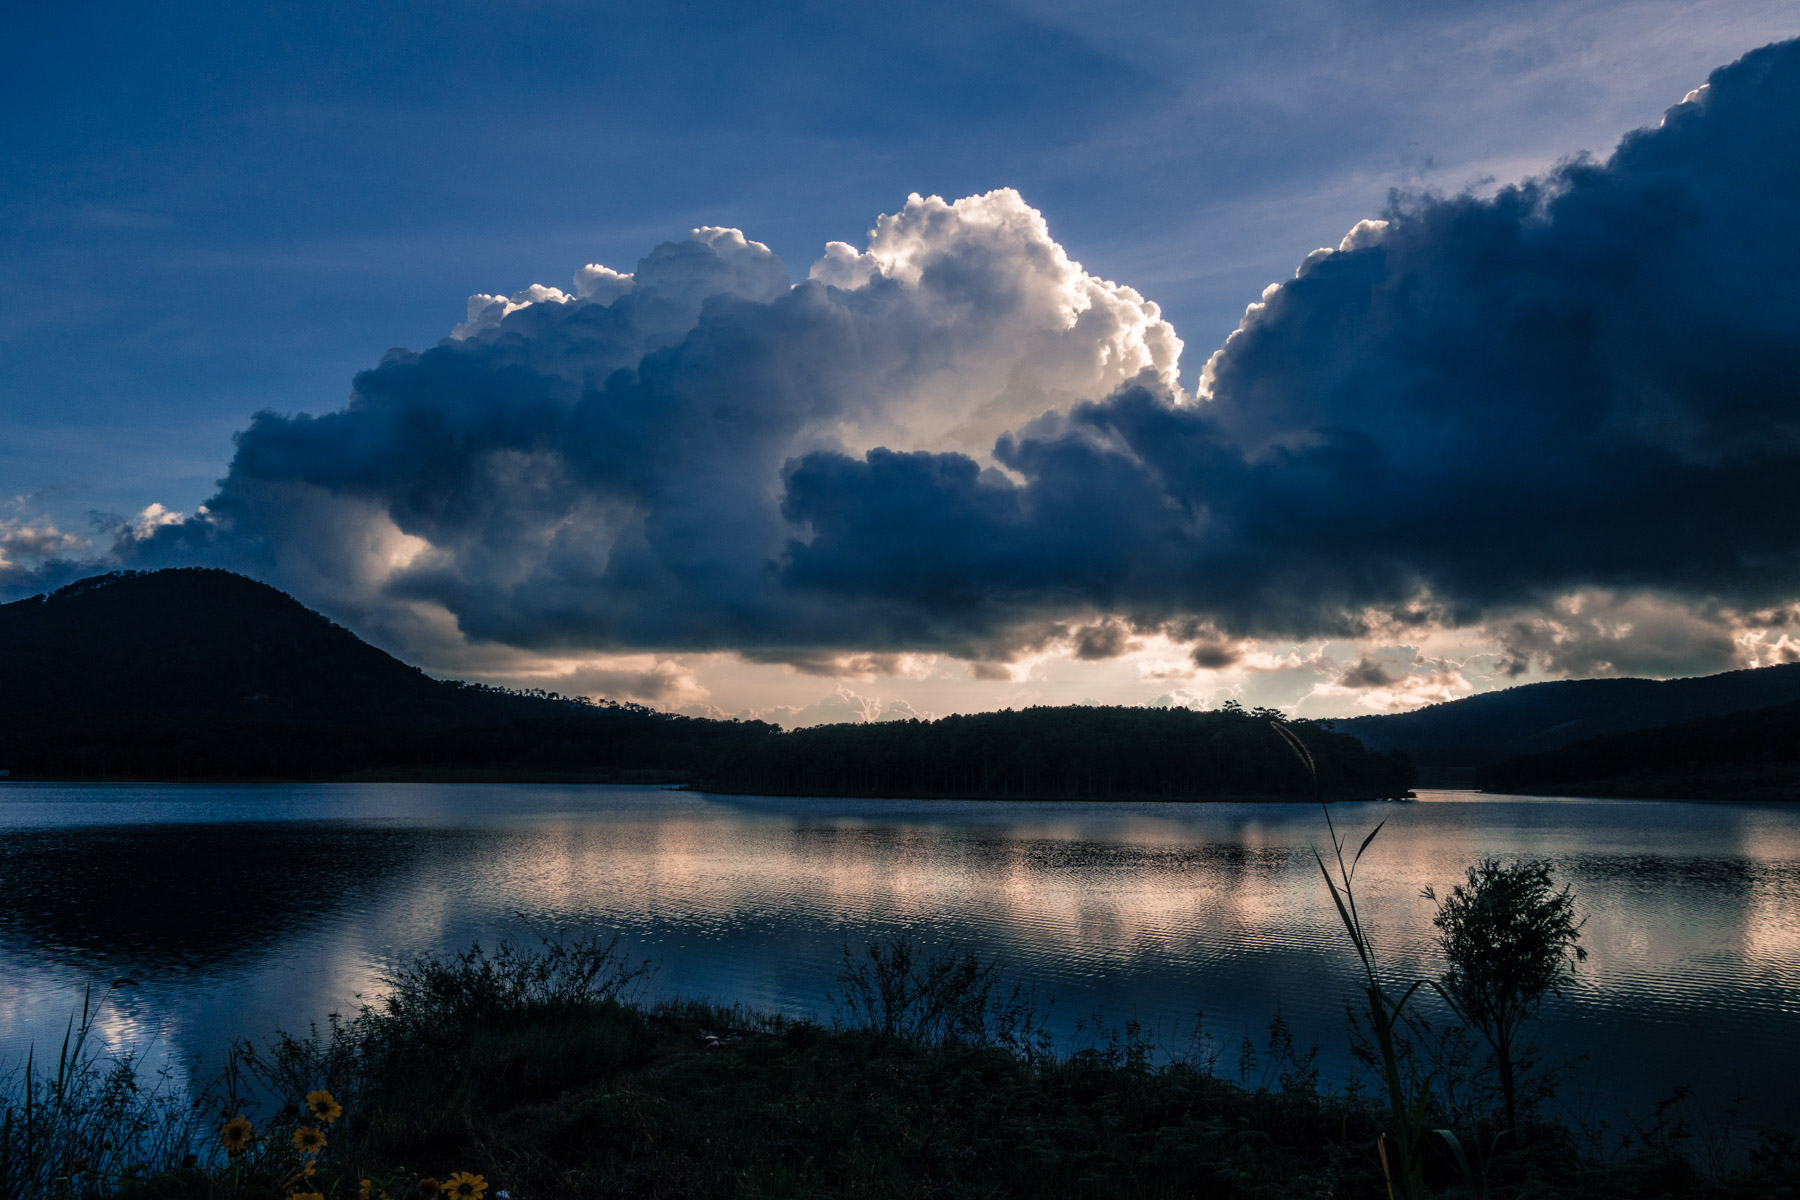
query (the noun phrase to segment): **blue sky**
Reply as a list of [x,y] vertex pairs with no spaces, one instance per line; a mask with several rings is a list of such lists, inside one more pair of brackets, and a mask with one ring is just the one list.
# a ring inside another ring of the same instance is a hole
[[[428,349],[465,318],[465,296],[568,283],[585,262],[627,270],[654,247],[704,225],[736,228],[768,246],[797,282],[833,239],[861,248],[878,214],[900,212],[911,193],[952,199],[1015,188],[1072,260],[1151,299],[1186,345],[1176,381],[1186,391],[1265,287],[1387,205],[1390,188],[1489,194],[1584,150],[1605,156],[1628,129],[1651,125],[1718,66],[1800,29],[1791,4],[1017,4],[745,6],[434,3],[430,5],[73,5],[22,14],[0,55],[7,109],[0,188],[0,490],[13,526],[104,545],[93,514],[135,515],[153,503],[190,515],[214,494],[253,412],[331,412],[390,347]],[[937,711],[1025,699],[1147,698],[1181,692],[1185,680],[1115,659],[1041,658],[1001,679],[967,679],[951,646],[949,665],[816,673],[729,646],[499,639],[508,652],[447,651],[291,568],[277,582],[361,622],[380,641],[447,671],[535,679],[519,655],[631,654],[624,677],[702,680],[644,698],[726,711],[877,702]],[[1494,681],[1491,645],[1453,623],[1424,637],[1261,637],[1251,652],[1300,666],[1186,682],[1209,698],[1227,688],[1292,704],[1370,656],[1395,658],[1394,673]],[[1652,590],[1608,600],[1641,608],[1635,627],[1675,622],[1664,644],[1695,636]],[[1527,676],[1613,669],[1544,660]],[[901,645],[889,637],[882,652],[940,654],[949,643]]]

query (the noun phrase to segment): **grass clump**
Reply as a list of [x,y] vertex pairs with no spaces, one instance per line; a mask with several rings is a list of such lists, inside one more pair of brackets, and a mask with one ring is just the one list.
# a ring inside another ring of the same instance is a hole
[[951,948],[923,953],[908,939],[898,938],[868,943],[865,958],[856,957],[845,944],[835,1000],[842,1023],[892,1039],[934,1047],[963,1045],[1000,1047],[1033,1059],[1049,1055],[1054,1047],[1047,1025],[1047,1010],[1027,988],[1001,980],[999,960],[983,962],[978,956]]
[[132,1056],[108,1057],[95,1052],[94,1026],[116,991],[136,985],[129,979],[116,979],[96,999],[91,988],[85,993],[80,1013],[72,1018],[53,1061],[40,1061],[34,1050],[19,1069],[0,1079],[0,1197],[83,1195],[115,1186],[120,1181],[147,1176],[157,1165],[183,1162],[205,1119],[182,1084],[166,1071],[146,1079]]
[[[1006,983],[996,963],[892,940],[845,956],[831,1022],[795,1020],[693,1002],[643,1003],[646,967],[624,959],[616,941],[546,941],[419,961],[393,975],[382,1000],[306,1034],[239,1052],[211,1089],[152,1108],[83,1108],[108,1096],[108,1070],[80,1074],[60,1113],[125,1114],[115,1132],[70,1118],[53,1138],[38,1124],[39,1164],[109,1138],[137,1156],[90,1173],[10,1175],[6,1195],[406,1200],[607,1197],[1044,1197],[1074,1200],[1192,1196],[1312,1200],[1389,1194],[1378,1147],[1391,1119],[1387,1098],[1321,1090],[1313,1051],[1300,1048],[1278,1013],[1262,1051],[1245,1043],[1236,1080],[1220,1076],[1213,1043],[1168,1059],[1137,1026],[1088,1029],[1080,1049],[1054,1049],[1034,998]],[[1750,1166],[1733,1170],[1693,1152],[1693,1128],[1673,1109],[1659,1112],[1624,1158],[1601,1160],[1562,1127],[1544,1124],[1514,1148],[1454,1159],[1443,1139],[1421,1145],[1416,1191],[1446,1197],[1775,1197],[1795,1194],[1800,1158],[1794,1143],[1768,1140]],[[1429,1119],[1454,1120],[1428,1099]]]

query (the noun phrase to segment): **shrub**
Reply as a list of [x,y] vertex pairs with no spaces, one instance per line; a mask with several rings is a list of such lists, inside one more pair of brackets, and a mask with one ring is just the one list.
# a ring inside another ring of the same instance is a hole
[[865,961],[858,961],[846,943],[843,949],[843,966],[837,977],[840,992],[832,997],[842,1024],[888,1037],[934,1047],[957,1044],[999,1046],[1032,1057],[1048,1055],[1053,1044],[1047,1028],[1047,1012],[1040,1010],[1032,993],[1019,984],[1003,985],[998,960],[983,962],[973,953],[958,953],[953,946],[921,956],[910,939],[898,937],[868,944]]
[[[1526,861],[1505,865],[1488,857],[1469,869],[1466,880],[1441,901],[1435,919],[1439,945],[1449,965],[1437,989],[1465,1023],[1479,1032],[1490,1046],[1499,1075],[1508,1129],[1518,1130],[1517,1080],[1518,1038],[1524,1024],[1535,1017],[1545,996],[1557,993],[1587,952],[1578,944],[1581,921],[1575,919],[1573,893],[1568,885],[1557,891],[1547,861]],[[1429,888],[1426,898],[1438,899]]]

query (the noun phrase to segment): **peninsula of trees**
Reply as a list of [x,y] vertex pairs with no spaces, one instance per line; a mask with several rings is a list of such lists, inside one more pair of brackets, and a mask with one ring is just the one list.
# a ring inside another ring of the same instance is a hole
[[1370,753],[1355,738],[1304,722],[1286,722],[1314,759],[1318,779],[1270,726],[1282,714],[1230,706],[1218,711],[1088,706],[1037,707],[921,721],[826,725],[756,740],[715,764],[708,781],[725,790],[794,795],[927,796],[986,798],[1146,799],[1308,797],[1400,798],[1409,795],[1415,773],[1403,752]]

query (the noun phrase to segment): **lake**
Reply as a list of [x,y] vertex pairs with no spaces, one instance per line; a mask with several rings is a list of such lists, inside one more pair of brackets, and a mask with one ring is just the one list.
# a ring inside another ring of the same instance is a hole
[[[645,788],[477,784],[71,785],[0,784],[0,1061],[16,1066],[31,1041],[53,1049],[84,987],[127,975],[138,985],[114,993],[100,1026],[109,1043],[167,1061],[216,1063],[228,1039],[299,1028],[378,992],[383,971],[414,956],[544,930],[621,933],[635,955],[656,960],[655,992],[740,1001],[758,1010],[827,1015],[843,946],[897,933],[1001,957],[1009,974],[1054,999],[1053,1027],[1068,1040],[1082,1017],[1142,1021],[1169,1050],[1186,1044],[1199,1011],[1233,1072],[1245,1032],[1261,1041],[1277,1007],[1302,1043],[1318,1043],[1326,1082],[1340,1085],[1348,1069],[1343,1020],[1355,963],[1311,854],[1328,836],[1319,805],[928,802],[730,797]],[[1547,1006],[1543,1040],[1551,1057],[1586,1056],[1563,1095],[1567,1115],[1619,1123],[1686,1082],[1714,1117],[1741,1103],[1743,1123],[1800,1128],[1791,1071],[1800,1058],[1800,807],[1423,793],[1415,804],[1333,804],[1339,832],[1356,839],[1386,820],[1358,875],[1359,899],[1393,978],[1435,972],[1426,884],[1445,892],[1480,855],[1545,857],[1576,890],[1589,957],[1569,994]]]

